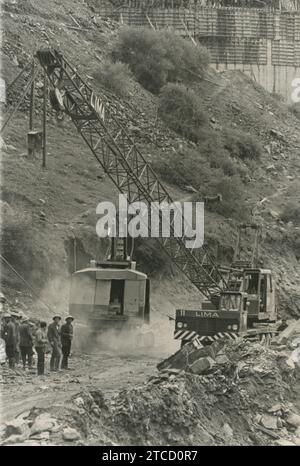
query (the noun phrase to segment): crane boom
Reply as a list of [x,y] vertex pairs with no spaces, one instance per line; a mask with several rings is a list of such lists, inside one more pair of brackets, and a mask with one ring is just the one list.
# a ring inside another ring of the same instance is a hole
[[[147,162],[122,124],[115,116],[107,104],[95,95],[93,91],[79,75],[75,68],[71,66],[59,51],[48,49],[38,51],[36,55],[47,75],[53,88],[60,109],[69,115],[77,129],[99,163],[121,193],[128,195],[128,202],[143,201],[148,205],[153,202],[173,204],[172,199],[150,165]],[[200,248],[188,249],[185,244],[187,237],[174,237],[174,223],[178,212],[182,217],[182,212],[178,210],[170,221],[171,238],[157,238],[164,250],[178,267],[198,289],[203,294],[208,298],[217,295],[227,287],[217,266],[209,254],[206,245]]]

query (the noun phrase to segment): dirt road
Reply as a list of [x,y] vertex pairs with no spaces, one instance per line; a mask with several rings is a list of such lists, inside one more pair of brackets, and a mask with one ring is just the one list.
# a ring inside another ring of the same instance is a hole
[[91,354],[74,354],[70,360],[71,370],[49,373],[49,355],[45,364],[47,368],[45,376],[37,377],[34,371],[24,371],[19,366],[15,372],[11,371],[5,367],[1,367],[1,376],[2,394],[0,404],[1,422],[6,421],[35,406],[45,408],[51,405],[54,401],[68,399],[72,393],[78,392],[89,386],[93,386],[102,390],[106,396],[110,396],[118,390],[143,383],[147,377],[155,371],[156,364],[162,359],[158,356],[151,356],[142,353],[136,354],[128,354],[121,356],[110,352],[101,351]]

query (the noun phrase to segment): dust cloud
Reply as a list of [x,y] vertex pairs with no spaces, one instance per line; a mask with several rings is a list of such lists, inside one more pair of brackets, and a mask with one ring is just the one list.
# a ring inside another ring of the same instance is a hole
[[164,357],[179,349],[179,343],[175,341],[173,336],[174,326],[174,321],[169,321],[168,317],[155,313],[150,324],[144,324],[134,329],[130,329],[124,328],[121,330],[114,329],[94,331],[87,322],[75,320],[74,325],[74,335],[73,348],[75,352],[78,351],[90,354],[97,354],[103,351],[108,351],[114,353],[119,356],[131,356]]
[[[117,355],[131,356],[166,357],[179,349],[180,343],[174,339],[174,323],[175,307],[166,297],[162,290],[156,287],[151,299],[153,303],[151,307],[150,320],[150,324],[143,324],[134,329],[124,329],[120,330],[114,329],[96,331],[92,328],[83,314],[79,318],[75,315],[74,328],[73,351],[89,354],[93,353],[97,354],[103,351],[113,352]],[[69,313],[69,299],[70,281],[67,276],[59,275],[48,281],[40,295],[41,300],[50,306],[48,311],[41,303],[36,302],[34,307],[38,309],[36,317],[51,320],[54,314],[57,313],[61,315],[63,320],[65,316]]]
[[70,280],[65,276],[61,276],[57,275],[56,277],[48,281],[42,290],[40,294],[40,300],[46,304],[49,308],[48,310],[40,301],[36,301],[35,307],[41,309],[41,318],[49,317],[50,318],[56,313],[60,314],[62,317],[66,316],[69,312],[68,308],[69,306],[69,298]]

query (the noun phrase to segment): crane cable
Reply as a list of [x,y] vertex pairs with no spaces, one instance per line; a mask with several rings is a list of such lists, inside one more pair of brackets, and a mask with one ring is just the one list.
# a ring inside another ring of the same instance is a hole
[[6,90],[9,91],[13,86],[21,77],[24,73],[25,71],[29,70],[32,65],[31,63],[28,63],[19,73],[13,81],[8,85]]
[[21,276],[7,260],[0,254],[0,257],[2,260],[15,274],[32,292],[39,302],[40,302],[49,310],[51,310],[50,306],[41,299],[38,294],[30,284]]
[[11,120],[21,104],[25,98],[33,81],[34,81],[37,75],[38,71],[36,70],[35,70],[28,82],[25,88],[23,93],[18,101],[15,106],[11,106],[8,111],[8,116],[4,123],[3,124],[0,130],[0,133],[2,133],[9,122]]

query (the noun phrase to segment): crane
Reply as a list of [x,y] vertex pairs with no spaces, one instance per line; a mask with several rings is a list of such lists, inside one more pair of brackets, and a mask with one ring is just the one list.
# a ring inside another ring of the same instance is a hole
[[[115,116],[103,99],[97,96],[76,70],[66,59],[60,51],[49,49],[37,51],[36,56],[47,75],[52,86],[52,101],[56,101],[56,108],[69,115],[76,128],[100,165],[121,193],[126,194],[129,202],[143,201],[149,204],[153,202],[173,204],[173,200],[158,177],[120,121]],[[212,299],[227,287],[226,283],[216,264],[205,245],[200,248],[188,249],[185,244],[187,236],[174,237],[174,224],[177,212],[175,212],[170,225],[171,238],[157,238],[163,249],[177,266],[206,298]],[[178,210],[178,215],[182,215],[182,212]]]
[[[182,237],[175,236],[175,222],[177,215],[183,215],[181,210],[175,210],[174,215],[170,220],[170,237],[162,237],[157,238],[162,248],[177,266],[188,278],[207,300],[201,304],[201,309],[190,310],[176,309],[174,337],[181,340],[182,344],[195,339],[201,344],[209,344],[218,338],[244,336],[253,339],[272,336],[277,330],[277,309],[275,301],[275,285],[271,270],[258,268],[257,263],[258,239],[259,229],[252,225],[240,225],[233,265],[228,268],[218,266],[210,254],[206,244],[199,248],[186,248],[186,241],[188,237],[186,223]],[[50,98],[55,109],[68,115],[96,159],[114,184],[122,194],[126,194],[129,202],[142,201],[151,206],[158,206],[165,202],[174,205],[172,198],[123,125],[103,98],[98,97],[91,88],[67,60],[60,51],[54,49],[38,50],[36,56],[48,78],[52,87]],[[131,260],[126,262],[127,252],[125,247],[122,262],[109,261],[102,264],[102,271],[97,274],[97,268],[83,270],[85,277],[92,274],[93,304],[92,313],[104,305],[97,305],[95,300],[106,293],[106,317],[114,308],[121,319],[125,318],[124,307],[135,301],[135,310],[147,321],[149,317],[149,279],[143,274],[136,272]],[[242,257],[241,233],[249,228],[256,233],[251,259],[246,261]],[[110,274],[110,292],[103,284],[104,277]],[[98,277],[103,286],[98,292],[93,284]],[[75,280],[74,296],[80,287]],[[126,271],[120,275],[120,269],[125,267]],[[137,295],[141,300],[137,305]]]

